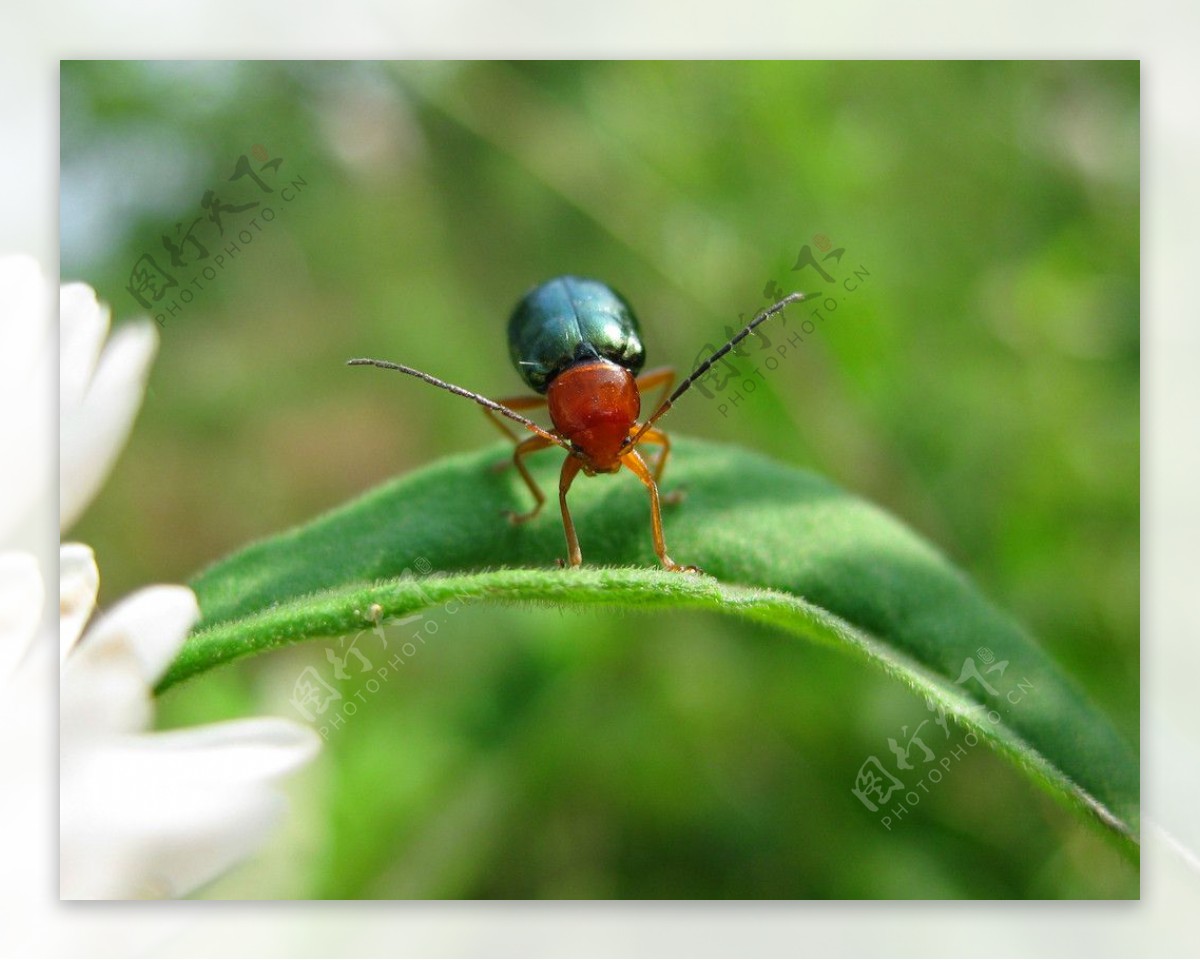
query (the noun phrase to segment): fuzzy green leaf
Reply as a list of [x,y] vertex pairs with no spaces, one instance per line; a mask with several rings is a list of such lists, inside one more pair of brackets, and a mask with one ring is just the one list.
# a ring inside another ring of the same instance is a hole
[[[251,546],[204,571],[194,582],[204,616],[159,689],[239,657],[314,637],[353,634],[371,626],[370,617],[394,618],[453,598],[583,605],[701,608],[742,616],[848,651],[882,668],[952,715],[1136,856],[1139,788],[1137,758],[1108,722],[1018,625],[991,605],[938,552],[889,515],[816,476],[731,447],[677,440],[664,489],[686,490],[684,502],[664,509],[668,545],[676,561],[701,566],[706,576],[667,573],[659,568],[651,548],[646,493],[633,476],[578,480],[570,495],[586,566],[559,570],[554,561],[565,554],[563,534],[553,496],[537,520],[514,528],[500,513],[526,507],[528,495],[512,472],[491,469],[508,454],[503,446],[447,460],[391,482],[304,526]],[[545,489],[555,491],[559,457],[534,457],[533,472]],[[1018,681],[1030,692],[1015,705],[1004,697]],[[988,656],[993,667],[1007,660],[1006,673],[986,672]]]

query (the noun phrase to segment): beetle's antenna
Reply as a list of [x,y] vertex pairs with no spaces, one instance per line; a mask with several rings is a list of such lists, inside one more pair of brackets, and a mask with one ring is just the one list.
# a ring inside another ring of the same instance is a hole
[[358,358],[347,361],[347,365],[370,365],[385,369],[399,371],[460,396],[465,397],[522,425],[531,431],[569,451],[573,450],[569,443],[507,407],[482,395],[444,381],[416,369],[388,361],[366,358]]
[[623,447],[622,452],[632,449],[647,430],[668,411],[683,394],[718,361],[743,340],[759,325],[791,304],[805,299],[805,293],[793,292],[757,315],[739,332],[698,366],[671,394]]

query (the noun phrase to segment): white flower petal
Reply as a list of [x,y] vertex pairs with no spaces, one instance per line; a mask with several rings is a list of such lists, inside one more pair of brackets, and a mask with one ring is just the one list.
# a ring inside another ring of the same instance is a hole
[[99,575],[92,550],[85,545],[72,543],[60,546],[60,664],[64,661],[69,651],[74,647],[94,609],[98,590]]
[[41,616],[44,596],[41,577],[34,556],[22,553],[0,553],[0,691],[4,688],[31,645]]
[[152,718],[151,689],[181,647],[189,629],[199,615],[197,600],[189,589],[179,586],[154,586],[129,596],[98,621],[75,647],[63,666],[60,710],[63,750],[86,747],[96,740],[148,729]]
[[60,290],[60,402],[64,410],[74,410],[83,404],[110,327],[110,314],[108,308],[100,304],[93,288],[83,283],[63,284]]
[[[77,368],[69,375],[63,372],[60,449],[60,527],[65,530],[73,524],[102,485],[126,440],[141,403],[150,366],[157,348],[158,336],[152,323],[145,321],[124,326],[111,337],[80,400],[75,398]],[[84,335],[91,328],[81,323],[81,330],[68,358],[64,342],[63,364],[78,368],[92,349],[92,338]]]
[[281,795],[273,791],[239,791],[226,796],[223,810],[211,804],[208,817],[195,816],[183,825],[169,846],[160,845],[151,851],[154,859],[143,867],[144,875],[151,877],[156,897],[181,897],[212,881],[259,849],[286,811],[286,803]]
[[196,781],[201,784],[250,784],[280,777],[310,761],[320,751],[320,737],[310,728],[283,718],[261,717],[215,723],[199,727],[156,733],[139,738],[139,749],[157,755],[157,768],[161,776]]
[[283,809],[282,798],[272,788],[199,782],[163,774],[161,752],[144,748],[142,736],[106,744],[63,764],[62,777],[60,895],[66,898],[124,898],[181,896],[212,879],[257,848]]
[[141,666],[130,646],[117,643],[94,645],[86,635],[60,671],[60,690],[59,717],[61,754],[64,758],[73,752],[94,749],[97,743],[117,736],[141,732],[149,728],[153,719],[153,708],[150,690],[141,678]]
[[182,645],[189,629],[199,617],[199,607],[194,593],[186,587],[161,585],[142,589],[121,601],[93,625],[75,656],[104,655],[104,651],[117,646],[128,648],[136,657],[142,682],[152,687],[162,675]]
[[63,763],[61,896],[68,898],[114,898],[180,896],[211,880],[256,849],[283,810],[282,798],[268,782],[310,760],[320,747],[316,733],[287,719],[262,718],[113,740]]

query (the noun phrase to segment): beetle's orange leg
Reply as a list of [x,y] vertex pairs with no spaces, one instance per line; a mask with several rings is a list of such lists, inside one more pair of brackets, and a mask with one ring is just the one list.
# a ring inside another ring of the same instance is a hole
[[567,505],[567,493],[574,479],[583,465],[583,461],[572,455],[568,455],[565,460],[560,474],[559,497],[562,516],[568,551],[568,565],[572,567],[580,566],[582,562],[581,552],[573,521]]
[[[661,451],[653,463],[652,471],[655,482],[660,483],[670,452],[670,442],[666,433],[656,428],[649,428],[641,437],[639,444],[649,443],[661,446]],[[673,506],[683,501],[685,493],[678,489],[661,495],[661,501],[663,505]]]
[[[514,441],[518,446],[529,439],[527,434],[514,427],[509,420],[484,407],[483,411],[490,421],[508,438]],[[514,410],[529,410],[546,406],[546,398],[542,396],[525,396],[499,399],[497,402]],[[512,461],[507,458],[493,464],[492,469],[497,473],[506,469]],[[521,467],[520,462],[516,461],[531,489],[535,491],[535,496],[540,497],[540,491],[536,491],[532,481]],[[551,445],[548,441],[528,452]],[[537,512],[544,498],[540,498],[538,505],[533,512]]]
[[[500,399],[495,402],[518,411],[536,409],[545,406],[547,402],[544,396],[524,396]],[[484,407],[484,412],[489,419],[493,423],[509,438],[519,443],[523,440],[524,436],[511,426],[509,421]]]
[[642,457],[634,449],[621,457],[621,462],[633,472],[643,483],[650,492],[652,530],[655,552],[666,569],[678,572],[701,572],[698,567],[679,565],[667,555],[663,531],[659,493],[653,476]]
[[656,483],[660,482],[670,451],[670,442],[666,434],[656,428],[649,428],[641,437],[639,444],[654,444],[661,447],[661,452],[655,459],[653,469],[653,476]]
[[659,407],[665,399],[674,383],[676,375],[673,367],[658,367],[645,372],[635,381],[639,391],[644,392],[657,388],[661,388],[661,392],[650,411],[651,413]]
[[535,500],[535,504],[532,509],[524,513],[518,513],[514,511],[503,511],[513,525],[526,522],[534,518],[540,511],[545,501],[545,496],[532,477],[522,459],[529,454],[553,445],[551,441],[535,434],[518,443],[513,454],[512,461],[528,487]]
[[[643,411],[651,415],[657,410],[668,395],[676,377],[674,367],[659,367],[646,372],[636,379],[636,384],[640,392],[644,392],[659,388],[660,392],[653,406],[646,407]],[[662,442],[663,449],[653,468],[656,482],[661,475],[668,454],[669,444]],[[659,441],[649,439],[649,433],[646,433],[639,442],[648,442],[655,443]],[[639,425],[635,424],[632,432],[636,432]]]

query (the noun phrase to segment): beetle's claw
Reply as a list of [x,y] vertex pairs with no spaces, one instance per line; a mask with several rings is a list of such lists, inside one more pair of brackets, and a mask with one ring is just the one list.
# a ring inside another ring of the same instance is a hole
[[683,502],[687,496],[687,492],[685,488],[679,487],[662,496],[662,503],[667,506],[674,506]]
[[691,573],[703,575],[704,571],[699,567],[692,565],[686,565],[678,564],[669,557],[663,557],[664,568],[671,572],[682,573]]
[[520,525],[534,519],[540,511],[540,506],[530,511],[521,513],[516,511],[508,510],[501,510],[500,514],[508,519],[509,523],[514,526]]

